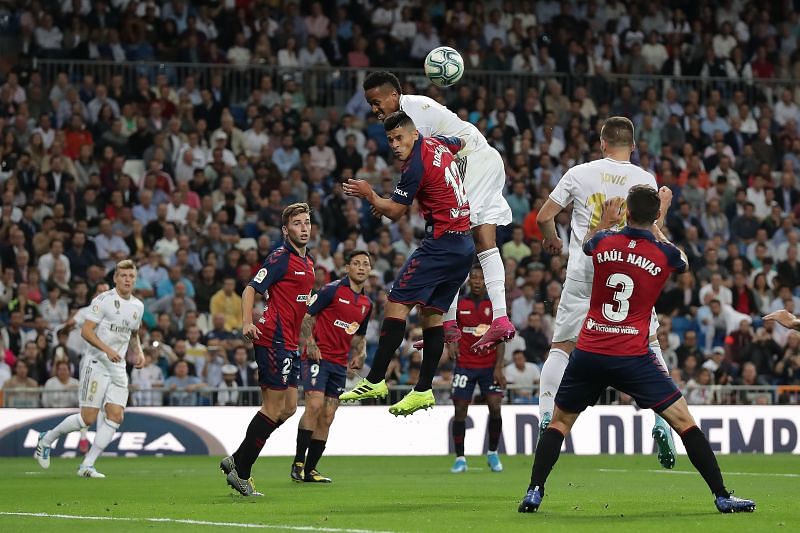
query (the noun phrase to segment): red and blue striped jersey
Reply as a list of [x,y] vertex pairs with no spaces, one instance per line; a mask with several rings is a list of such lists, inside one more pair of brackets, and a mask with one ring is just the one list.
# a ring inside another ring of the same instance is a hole
[[687,266],[678,249],[670,243],[657,241],[650,231],[637,229],[627,226],[618,232],[608,231],[599,232],[582,246],[584,253],[592,258],[594,270],[590,307],[579,335],[576,347],[581,350],[606,355],[629,356],[639,356],[648,354],[649,327],[653,308],[665,284],[673,272],[684,272]]
[[322,359],[337,364],[346,365],[353,336],[358,335],[365,335],[372,309],[372,302],[363,292],[355,293],[351,286],[349,276],[340,279],[326,285],[311,297],[307,310],[308,314],[316,317],[313,333],[316,343],[319,348]]
[[487,296],[479,300],[469,296],[462,297],[458,302],[456,318],[458,326],[463,333],[459,342],[459,353],[456,366],[469,369],[475,369],[494,368],[497,349],[495,348],[485,353],[476,353],[472,351],[472,347],[490,327],[493,317],[491,301]]
[[253,342],[258,345],[289,350],[297,350],[301,324],[303,319],[314,282],[313,260],[307,253],[305,257],[300,256],[293,247],[284,244],[279,247],[266,258],[262,266],[248,284],[259,293],[265,295],[266,307],[257,324],[260,336]]
[[470,230],[470,212],[460,170],[453,154],[461,149],[461,140],[456,137],[424,137],[420,134],[402,170],[401,178],[391,197],[394,202],[410,206],[415,196],[419,203],[421,213],[426,222],[426,229],[434,238],[438,238],[446,232],[464,232]]

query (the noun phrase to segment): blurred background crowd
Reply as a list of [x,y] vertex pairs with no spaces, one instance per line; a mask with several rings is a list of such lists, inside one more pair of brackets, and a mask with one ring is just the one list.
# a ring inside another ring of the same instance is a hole
[[[677,383],[686,389],[690,403],[799,401],[800,334],[759,319],[770,310],[800,311],[800,262],[798,256],[800,201],[800,87],[795,80],[800,68],[798,7],[795,2],[695,1],[355,1],[308,2],[240,0],[45,0],[0,2],[0,39],[11,52],[0,58],[0,377],[8,406],[72,404],[82,344],[75,315],[109,279],[115,261],[130,257],[140,266],[136,295],[147,304],[142,336],[149,366],[131,372],[134,404],[253,403],[255,396],[234,389],[257,384],[250,346],[241,339],[240,293],[268,253],[280,243],[280,213],[287,204],[305,200],[313,207],[311,248],[316,264],[316,288],[342,275],[346,252],[360,247],[371,251],[374,269],[365,288],[376,304],[367,337],[370,354],[374,349],[387,291],[404,260],[418,245],[425,226],[417,210],[395,224],[372,217],[366,204],[343,195],[340,181],[357,176],[388,194],[400,176],[400,163],[392,160],[381,124],[372,116],[358,85],[366,72],[378,68],[398,71],[406,92],[430,95],[479,128],[504,159],[514,224],[497,231],[507,273],[508,310],[519,334],[506,348],[507,375],[520,387],[513,401],[535,401],[538,370],[547,354],[567,258],[544,254],[535,218],[545,198],[571,166],[599,158],[599,130],[608,115],[627,115],[636,125],[637,149],[632,158],[675,193],[666,230],[690,257],[691,271],[672,280],[659,301],[661,346]],[[456,86],[443,90],[425,83],[421,62],[429,50],[444,43],[460,50],[468,73]],[[413,385],[421,356],[410,344],[422,331],[413,327],[389,372],[396,384]],[[722,394],[702,385],[746,385],[755,392]],[[570,212],[557,217],[559,236],[569,241]],[[443,359],[438,383],[446,385],[452,376],[452,361]],[[20,393],[8,396],[9,389],[43,387],[54,394]],[[210,397],[201,391],[207,386],[224,390]],[[762,385],[783,387],[763,393]]]

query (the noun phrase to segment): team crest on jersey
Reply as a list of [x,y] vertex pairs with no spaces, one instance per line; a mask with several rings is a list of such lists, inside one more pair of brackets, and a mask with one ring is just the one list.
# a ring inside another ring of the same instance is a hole
[[491,310],[491,309],[487,307],[486,309],[485,307],[484,314],[488,316],[489,314],[490,316]]
[[134,312],[132,317],[133,317],[134,320],[138,319],[137,318],[137,314],[138,313]]
[[119,315],[120,313],[120,304],[119,300],[115,300],[114,303],[116,310],[116,314]]
[[353,322],[349,323],[345,321],[339,320],[338,319],[334,321],[334,326],[339,328],[344,329],[347,334],[351,335],[355,334],[358,330],[361,325],[357,322]]
[[367,305],[362,305],[361,308],[361,313],[362,315],[365,314]]
[[631,240],[628,245],[628,248],[633,249],[636,247],[636,241],[632,240]]

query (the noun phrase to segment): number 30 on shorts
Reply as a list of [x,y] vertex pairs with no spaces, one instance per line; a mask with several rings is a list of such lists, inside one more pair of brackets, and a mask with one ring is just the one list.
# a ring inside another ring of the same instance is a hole
[[468,376],[460,374],[456,374],[453,378],[452,383],[452,388],[462,388],[466,387],[468,380]]

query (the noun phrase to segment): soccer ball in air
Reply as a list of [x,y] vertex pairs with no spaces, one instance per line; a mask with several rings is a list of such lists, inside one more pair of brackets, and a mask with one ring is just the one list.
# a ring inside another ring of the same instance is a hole
[[442,87],[450,86],[459,81],[464,72],[464,62],[462,56],[453,48],[444,46],[433,49],[425,59],[424,67],[425,73],[429,80],[436,85]]

